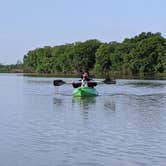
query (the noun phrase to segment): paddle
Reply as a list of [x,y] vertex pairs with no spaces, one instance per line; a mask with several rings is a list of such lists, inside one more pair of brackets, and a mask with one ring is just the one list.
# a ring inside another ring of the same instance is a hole
[[114,80],[110,78],[106,78],[103,82],[103,83],[108,84],[116,84],[116,80]]
[[[72,84],[74,88],[76,88],[80,86],[81,85],[81,81],[80,81],[76,83],[70,82],[66,82],[62,80],[54,80],[53,83],[54,86],[60,86],[66,84]],[[97,86],[97,84],[103,84],[101,83],[108,84],[115,84],[116,82],[116,81],[109,78],[106,79],[102,81],[93,81],[95,82],[88,81],[88,87],[89,85],[92,86]]]
[[[81,81],[75,82],[66,82],[62,80],[54,80],[53,82],[54,86],[60,86],[64,84],[72,84],[74,88],[80,87],[82,84],[82,82]],[[88,86],[90,87],[97,86],[97,82],[93,82],[87,81]]]
[[[54,80],[53,83],[54,86],[60,86],[64,84],[68,84],[64,81],[62,80]],[[70,84],[72,84],[71,82]]]

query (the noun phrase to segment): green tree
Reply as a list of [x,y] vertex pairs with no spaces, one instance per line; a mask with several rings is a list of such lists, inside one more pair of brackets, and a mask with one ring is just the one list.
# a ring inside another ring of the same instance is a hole
[[95,64],[95,54],[97,50],[101,44],[101,42],[97,40],[88,40],[82,43],[83,42],[76,42],[74,45],[74,46],[72,54],[73,55],[72,58],[73,67],[75,68],[76,72],[80,72],[82,70],[92,70]]

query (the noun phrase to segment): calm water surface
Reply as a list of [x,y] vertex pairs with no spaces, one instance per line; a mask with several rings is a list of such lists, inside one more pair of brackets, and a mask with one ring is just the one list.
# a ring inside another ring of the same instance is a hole
[[[81,99],[71,97],[73,89],[70,85],[65,85],[58,87],[54,87],[52,81],[56,78],[28,77],[20,76],[13,74],[0,74],[0,165],[3,166],[108,166],[112,165],[135,166],[143,165],[154,166],[158,165],[165,166],[166,162],[166,81],[152,80],[117,80],[117,85],[97,85],[97,89],[100,95],[98,97]],[[65,78],[65,81],[75,80]]]

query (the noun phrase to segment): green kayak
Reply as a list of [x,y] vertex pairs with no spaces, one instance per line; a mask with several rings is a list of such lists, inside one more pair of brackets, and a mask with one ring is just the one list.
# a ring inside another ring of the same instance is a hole
[[92,96],[97,96],[98,94],[97,90],[95,88],[85,87],[79,87],[75,89],[72,94],[73,96],[77,97]]

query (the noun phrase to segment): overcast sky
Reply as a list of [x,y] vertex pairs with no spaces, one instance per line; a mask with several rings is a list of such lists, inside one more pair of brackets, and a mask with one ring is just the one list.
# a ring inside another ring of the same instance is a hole
[[7,64],[15,63],[19,60],[23,61],[23,57],[29,50],[45,46],[51,46],[74,42],[77,41],[84,41],[90,39],[97,39],[103,42],[116,41],[123,41],[124,38],[132,37],[142,32],[161,32],[162,36],[166,37],[166,0],[25,0],[0,0],[0,63]]

